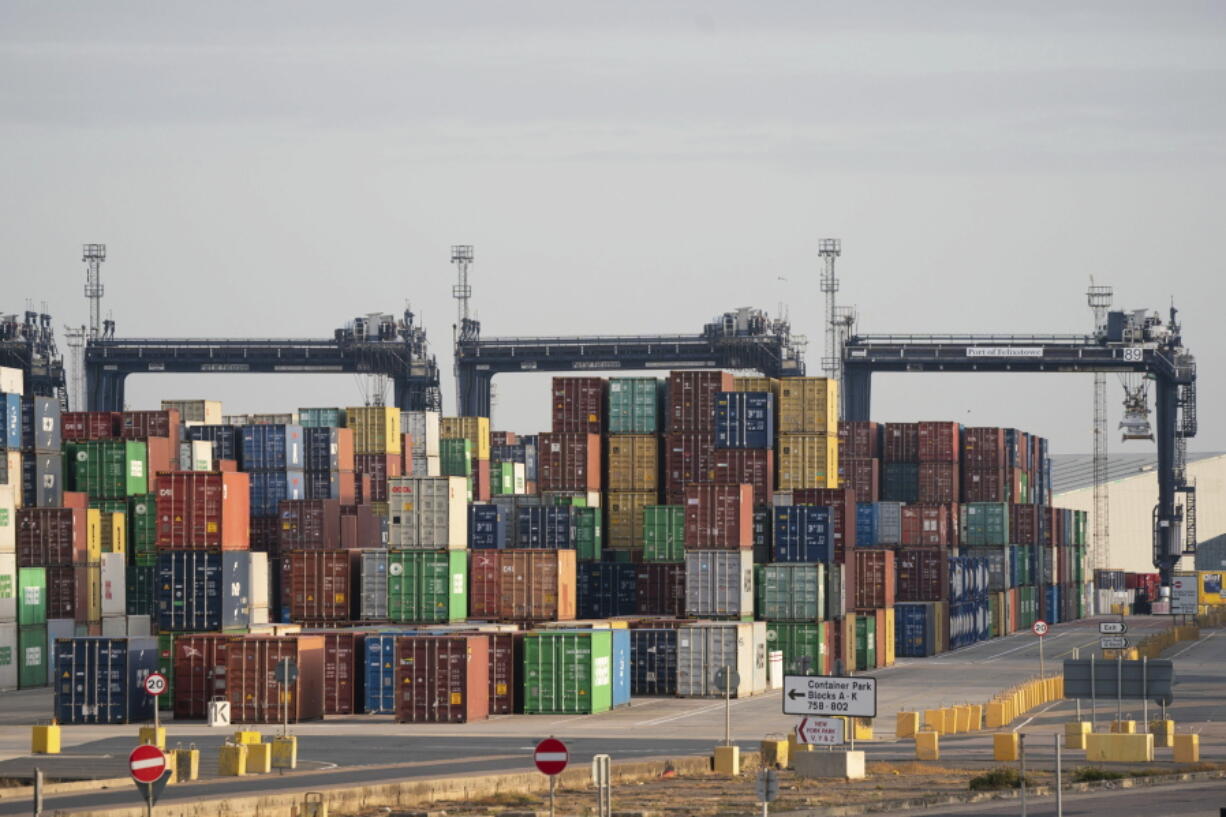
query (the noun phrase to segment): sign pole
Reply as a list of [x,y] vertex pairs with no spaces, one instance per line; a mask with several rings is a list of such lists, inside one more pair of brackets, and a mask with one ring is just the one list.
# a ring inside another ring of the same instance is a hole
[[1117,722],[1122,720],[1122,654],[1117,654]]
[[1091,698],[1092,703],[1091,712],[1092,731],[1096,731],[1096,691],[1095,668],[1095,656],[1092,651],[1090,658],[1090,676]]
[[724,683],[725,691],[725,733],[724,746],[731,746],[730,712],[730,708],[732,669],[731,667],[725,667]]
[[1026,761],[1025,752],[1024,733],[1018,733],[1019,742],[1020,782],[1020,793],[1021,817],[1026,817],[1027,813],[1026,788]]
[[555,799],[556,779],[556,775],[549,775],[549,817],[555,817]]
[[[1079,696],[1076,700],[1076,719],[1079,723],[1082,721],[1081,704],[1081,699]],[[1073,660],[1079,660],[1079,648],[1073,648],[1072,655]]]
[[1045,677],[1044,650],[1044,644],[1045,636],[1040,635],[1039,640],[1039,652],[1040,674],[1041,679]]
[[1062,767],[1061,744],[1060,736],[1058,733],[1054,736],[1055,750],[1056,789],[1055,793],[1056,805],[1056,817],[1063,817],[1062,776]]
[[1142,687],[1143,709],[1143,722],[1148,730],[1148,689],[1147,687],[1148,657],[1143,655],[1142,662]]

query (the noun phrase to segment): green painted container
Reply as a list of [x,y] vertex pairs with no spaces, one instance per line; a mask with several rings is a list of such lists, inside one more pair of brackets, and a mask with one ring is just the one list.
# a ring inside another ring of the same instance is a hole
[[18,569],[17,582],[18,586],[17,609],[17,620],[20,627],[43,625],[45,630],[47,606],[47,591],[46,568],[40,567],[26,567]]
[[768,651],[780,650],[783,654],[784,673],[790,675],[822,675],[826,662],[826,655],[831,646],[825,643],[823,636],[825,628],[821,622],[771,622],[766,624],[766,642]]
[[526,633],[523,642],[523,689],[525,714],[587,714],[609,711],[612,701],[612,634],[610,630],[586,630],[582,631],[543,631]]
[[387,576],[388,590],[388,615],[391,621],[399,623],[420,623],[457,622],[466,620],[468,605],[468,563],[466,550],[436,551],[417,551],[398,550],[389,552]]
[[588,507],[587,497],[586,493],[582,493],[559,491],[541,492],[541,505],[549,507]]
[[857,615],[855,625],[856,653],[856,671],[866,671],[876,668],[877,643],[876,624],[876,616],[871,615]]
[[501,462],[491,469],[491,492],[496,495],[510,495],[515,493],[514,463],[508,462]]
[[129,440],[98,440],[73,443],[67,445],[67,465],[72,489],[90,494],[90,498],[107,499],[119,499],[148,492],[147,465],[147,451],[145,442]]
[[576,550],[576,558],[581,561],[597,561],[601,559],[602,549],[602,516],[600,508],[574,507],[571,513],[573,527],[573,545]]
[[126,596],[126,615],[147,615],[156,616],[156,567],[128,564],[126,568],[125,592]]
[[445,476],[456,476],[471,477],[473,474],[471,441],[467,439],[443,439],[439,440],[441,474]]
[[1032,586],[1019,587],[1019,615],[1018,630],[1032,627],[1037,618],[1037,597],[1036,588]]
[[602,560],[617,563],[636,563],[636,555],[641,552],[636,549],[605,548],[602,552]]
[[156,497],[153,493],[129,497],[129,505],[127,519],[127,546],[131,562],[138,565],[151,567],[156,565],[156,548],[157,526]]
[[789,621],[812,622],[820,619],[825,608],[825,565],[820,563],[808,564],[800,563],[757,565],[755,580],[757,618],[770,621]]
[[328,408],[300,408],[298,412],[299,418],[298,424],[303,427],[330,427],[341,428],[345,427],[345,410],[340,408],[330,407]]
[[24,626],[18,627],[18,687],[22,689],[29,688],[44,687],[48,685],[48,669],[49,657],[46,624]]
[[613,434],[654,434],[661,431],[661,405],[662,381],[656,378],[610,378],[608,390],[608,433]]
[[167,633],[157,635],[159,647],[159,672],[167,678],[167,688],[165,693],[158,697],[158,709],[163,710],[173,710],[174,692],[174,635]]
[[1009,520],[1010,516],[1008,503],[987,502],[963,503],[961,510],[961,526],[962,544],[966,546],[995,545],[1009,544]]
[[104,513],[112,513],[117,512],[127,514],[129,506],[128,499],[95,499],[91,498],[88,504],[89,508],[98,510]]
[[669,505],[653,505],[644,507],[643,521],[644,529],[644,538],[643,559],[647,562],[670,563],[680,563],[685,561],[684,530],[685,510],[683,506]]

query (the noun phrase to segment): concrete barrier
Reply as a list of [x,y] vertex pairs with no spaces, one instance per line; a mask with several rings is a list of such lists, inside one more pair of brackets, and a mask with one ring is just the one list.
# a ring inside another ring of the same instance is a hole
[[993,752],[994,760],[999,762],[1018,761],[1020,748],[1020,738],[1016,732],[996,733],[993,737]]
[[1092,731],[1092,726],[1091,722],[1085,721],[1077,721],[1065,723],[1065,740],[1064,745],[1065,749],[1086,750],[1086,735]]
[[1155,747],[1162,748],[1171,748],[1174,744],[1175,722],[1172,720],[1154,720],[1149,723],[1149,733],[1154,736]]
[[1090,733],[1086,739],[1086,761],[1091,762],[1152,762],[1154,758],[1153,745],[1153,736],[1149,734],[1101,733]]
[[1199,734],[1193,733],[1186,734],[1175,734],[1174,739],[1174,761],[1178,763],[1194,763],[1199,762]]
[[737,776],[740,772],[740,751],[738,746],[719,746],[714,749],[714,773],[730,776]]
[[916,736],[916,756],[918,760],[928,760],[932,761],[939,760],[940,755],[939,748],[939,739],[940,735],[935,731],[928,730],[918,732]]
[[921,721],[921,714],[918,712],[912,712],[904,711],[898,713],[896,717],[896,738],[902,738],[913,737],[919,729]]

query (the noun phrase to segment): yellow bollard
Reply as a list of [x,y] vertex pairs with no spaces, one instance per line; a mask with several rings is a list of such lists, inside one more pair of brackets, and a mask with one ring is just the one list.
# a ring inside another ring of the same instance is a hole
[[328,809],[328,805],[322,792],[309,792],[304,796],[303,808],[301,812],[302,817],[329,817]]
[[1086,735],[1090,733],[1092,724],[1086,721],[1077,721],[1065,723],[1065,738],[1064,747],[1067,749],[1086,750]]
[[955,713],[956,729],[957,733],[965,733],[971,731],[971,707],[968,705],[958,705],[953,708]]
[[1110,725],[1110,732],[1114,734],[1136,734],[1136,722],[1133,720],[1113,720]]
[[219,776],[244,776],[246,772],[248,744],[227,743],[221,747],[219,757]]
[[716,774],[735,776],[739,775],[740,767],[739,746],[734,745],[730,746],[719,746],[715,748],[714,759],[714,770]]
[[945,728],[944,709],[929,709],[924,711],[924,730],[935,732],[939,734],[944,732]]
[[1086,736],[1086,761],[1091,762],[1151,762],[1153,758],[1153,736],[1148,734],[1106,733],[1091,733]]
[[272,767],[280,769],[296,769],[297,757],[297,736],[287,736],[275,737],[271,742],[272,750]]
[[43,725],[34,725],[32,733],[32,754],[59,754],[61,750],[61,734],[59,724],[54,723]]
[[1019,757],[1019,747],[1020,743],[1018,734],[1014,732],[1002,732],[993,735],[993,752],[995,761],[1016,761]]
[[939,733],[931,730],[920,731],[916,735],[916,756],[918,760],[939,760]]
[[138,737],[141,744],[151,744],[165,752],[166,748],[166,731],[165,727],[153,727],[143,726],[139,728]]
[[980,704],[974,704],[969,707],[970,711],[969,726],[969,731],[979,731],[983,729],[984,706]]
[[788,740],[784,739],[772,738],[764,738],[760,743],[760,754],[762,766],[766,768],[787,768],[789,764]]
[[789,733],[787,741],[788,741],[789,762],[791,756],[798,752],[803,752],[812,751],[813,747],[809,744],[800,742],[797,737],[794,731]]
[[1199,762],[1199,734],[1193,733],[1174,735],[1174,761],[1178,763],[1194,763]]
[[245,731],[241,730],[235,732],[233,736],[232,741],[237,744],[258,744],[262,742],[262,736],[260,732],[256,731]]
[[1005,704],[1003,700],[993,700],[987,704],[986,721],[986,726],[990,729],[999,728],[1005,725],[1009,722],[1005,717]]
[[[851,718],[851,728],[855,740],[868,741],[872,741],[874,736],[873,727],[873,719],[869,718],[860,718]],[[847,727],[845,722],[845,731]]]
[[246,770],[247,774],[268,774],[271,770],[271,761],[272,745],[267,743],[246,744],[247,751]]
[[1153,734],[1155,747],[1160,748],[1171,748],[1174,744],[1173,738],[1175,729],[1175,724],[1173,720],[1154,720],[1149,723],[1149,733]]
[[918,730],[920,725],[920,712],[907,712],[903,711],[898,713],[896,720],[896,738],[902,738],[913,737]]
[[173,765],[176,775],[176,782],[193,781],[199,779],[199,764],[200,752],[193,746],[188,749],[176,749],[173,753]]

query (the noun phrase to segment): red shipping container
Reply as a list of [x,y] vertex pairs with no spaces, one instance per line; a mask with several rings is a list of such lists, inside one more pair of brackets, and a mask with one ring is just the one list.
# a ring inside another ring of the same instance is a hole
[[690,549],[719,549],[723,550],[753,548],[753,491],[751,485],[737,485],[689,485],[684,490],[685,519],[684,524],[685,548]]
[[919,462],[919,425],[915,423],[887,423],[882,426],[882,446],[883,460],[888,463],[893,462]]
[[278,504],[279,526],[277,537],[280,546],[286,550],[337,550],[341,548],[340,517],[340,501],[332,499],[318,500],[283,500]]
[[853,602],[851,606],[857,610],[871,610],[892,607],[895,601],[895,552],[884,549],[857,549],[853,554],[855,564]]
[[289,610],[290,621],[300,623],[345,622],[351,620],[355,584],[359,575],[360,552],[355,551],[282,551],[281,577],[282,605]]
[[27,508],[16,509],[16,529],[17,563],[19,567],[67,566],[86,563],[87,557],[86,511],[82,508]]
[[950,547],[957,545],[958,518],[958,509],[956,504],[925,504],[903,505],[901,512],[901,544],[905,546]]
[[735,391],[734,378],[730,373],[722,371],[672,371],[669,376],[668,387],[668,432],[714,432],[716,397],[719,392]]
[[489,718],[489,641],[485,635],[405,636],[396,639],[396,721],[402,723],[462,723]]
[[[317,635],[286,635],[282,636],[244,636],[231,639],[226,647],[226,690],[231,709],[231,722],[236,723],[282,723],[288,714],[288,722],[323,719],[324,638]],[[276,680],[277,664],[284,659],[295,660],[298,670],[297,679],[293,684],[283,685]]]
[[851,459],[843,458],[840,453],[839,465],[840,484],[855,490],[859,501],[880,501],[880,459]]
[[280,519],[276,517],[255,517],[250,520],[250,526],[249,541],[251,550],[276,555],[280,552],[279,536],[280,528]]
[[218,459],[213,461],[213,470],[219,472],[234,472],[238,471],[238,465],[237,460],[227,459]]
[[551,405],[552,431],[556,433],[581,433],[602,434],[603,427],[606,380],[596,377],[554,377],[552,381],[552,396]]
[[971,427],[963,430],[962,439],[962,463],[964,468],[1001,468],[1007,466],[1006,440],[1005,429],[996,427]]
[[187,472],[172,472],[159,475],[156,479],[157,507],[157,548],[177,550],[196,549],[223,550],[247,550],[250,543],[249,511],[250,507],[249,478],[247,473]]
[[[89,623],[88,615],[91,608],[89,573],[91,568],[84,566],[48,566],[46,570],[46,596],[47,618],[73,619],[79,623]],[[92,606],[97,610],[97,602]]]
[[880,428],[878,423],[870,421],[839,421],[839,458],[872,459],[880,458]]
[[947,503],[958,502],[960,495],[959,467],[957,462],[923,462],[919,464],[918,499],[920,503]]
[[1010,506],[1010,541],[1015,544],[1022,545],[1034,545],[1038,544],[1037,510],[1038,506],[1026,504],[1016,504]]
[[69,491],[64,491],[62,494],[61,504],[63,508],[70,508],[83,510],[87,510],[89,506],[89,495],[83,492]]
[[664,481],[667,504],[682,504],[684,496],[684,489],[687,484],[712,481],[714,476],[715,458],[715,436],[713,432],[678,432],[665,435],[665,477]]
[[63,442],[112,439],[118,436],[120,424],[120,412],[86,411],[84,412],[64,412],[61,417],[61,431]]
[[354,440],[354,428],[337,428],[335,438],[337,461],[337,469],[342,472],[356,471],[356,460]]
[[1017,457],[1014,463],[1015,467],[1025,470],[1031,469],[1031,435],[1025,432],[1020,431],[1016,431],[1017,444],[1018,450]]
[[233,636],[217,633],[177,635],[173,640],[173,710],[175,720],[202,719],[207,717],[208,703],[217,698],[226,699],[226,647]]
[[401,476],[400,454],[356,454],[355,459],[355,473],[362,475],[369,475],[371,489],[369,494],[363,494],[364,502],[388,502],[388,478]]
[[600,437],[596,434],[580,433],[541,433],[539,437],[538,454],[538,483],[541,491],[600,491],[602,482],[601,453]]
[[1008,476],[1008,469],[994,467],[969,469],[962,474],[962,502],[1010,502]]
[[515,710],[516,667],[522,658],[522,632],[487,632],[481,634],[487,637],[489,648],[489,714],[512,714]]
[[478,502],[489,502],[491,498],[491,465],[489,460],[478,460],[474,462],[473,485],[474,500]]
[[152,437],[167,438],[170,448],[172,461],[177,463],[181,423],[180,412],[176,409],[154,411],[130,411],[122,412],[119,423],[119,437],[128,440],[145,440]]
[[685,564],[659,563],[644,563],[637,566],[636,586],[637,614],[654,615],[681,617],[685,615],[686,568]]
[[774,452],[770,450],[744,449],[716,449],[713,453],[712,483],[726,485],[749,484],[753,491],[753,504],[758,507],[770,506],[774,492]]
[[[158,474],[178,471],[178,449],[177,444],[172,446],[171,439],[164,437],[150,437],[145,439],[147,450],[147,456],[148,472],[150,480]],[[237,471],[237,462],[234,467],[229,470]]]
[[352,631],[322,633],[324,640],[324,659],[323,682],[324,714],[348,715],[356,713],[361,708],[363,696],[358,692],[365,658],[365,633]]
[[948,598],[949,574],[949,552],[942,548],[927,548],[901,547],[896,554],[896,602],[911,602],[940,601]]
[[853,488],[841,488],[837,489],[799,489],[791,491],[793,505],[831,506],[834,512],[834,539],[836,562],[844,562],[846,551],[856,548],[856,504],[861,500]]
[[343,550],[374,548],[382,548],[387,545],[382,539],[382,524],[369,505],[341,505],[341,546]]
[[918,423],[918,456],[920,462],[959,463],[961,454],[959,434],[960,426],[955,422],[926,421]]
[[372,490],[372,480],[370,474],[359,474],[355,472],[355,481],[354,504],[361,505],[368,504],[374,500],[371,498]]
[[513,550],[471,550],[469,557],[469,618],[521,622],[575,619],[576,605],[576,552],[572,549],[553,550],[541,549],[517,549]]

